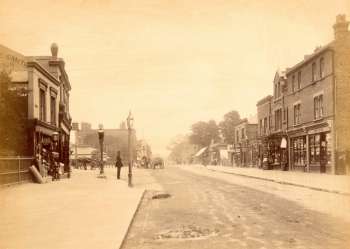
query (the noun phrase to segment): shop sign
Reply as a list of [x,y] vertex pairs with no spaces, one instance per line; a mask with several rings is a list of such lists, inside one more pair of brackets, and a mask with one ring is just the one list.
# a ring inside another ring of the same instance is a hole
[[10,71],[17,70],[23,70],[26,66],[26,57],[16,52],[1,45],[0,46],[0,68],[5,69]]
[[324,128],[320,128],[314,129],[309,131],[308,134],[315,134],[325,132],[329,132],[330,130],[330,128],[328,127],[322,127]]

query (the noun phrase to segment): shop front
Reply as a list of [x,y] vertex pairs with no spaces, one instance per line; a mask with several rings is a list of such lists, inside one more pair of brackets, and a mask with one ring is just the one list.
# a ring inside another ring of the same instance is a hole
[[291,166],[291,170],[298,171],[307,171],[307,146],[306,142],[307,142],[307,135],[303,135],[301,136],[292,137],[290,141],[291,141],[290,154],[291,160],[290,158]]
[[290,154],[291,170],[312,172],[327,173],[331,173],[332,169],[331,164],[332,166],[332,138],[330,130],[327,126],[322,128],[316,128],[302,131],[290,137]]
[[309,171],[314,172],[327,173],[331,173],[331,164],[332,150],[331,133],[329,132],[323,132],[321,133],[311,134],[308,136],[309,142]]
[[276,169],[287,170],[288,168],[288,154],[287,156],[288,149],[288,145],[287,140],[285,135],[281,134],[273,134],[269,136],[268,135],[266,143],[267,147],[267,151],[265,152],[264,152],[268,166],[269,169]]
[[31,134],[33,134],[33,140],[32,144],[33,152],[33,156],[38,158],[38,163],[40,174],[43,176],[47,176],[49,173],[50,164],[54,159],[59,165],[61,173],[65,172],[69,173],[69,136],[59,128],[36,119],[31,121]]

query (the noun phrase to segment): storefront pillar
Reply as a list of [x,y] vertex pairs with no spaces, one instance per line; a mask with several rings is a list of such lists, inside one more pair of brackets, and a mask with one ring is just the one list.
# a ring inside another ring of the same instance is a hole
[[288,136],[287,140],[288,142],[287,151],[288,149],[287,153],[288,157],[288,168],[290,172],[292,169],[292,164],[291,151],[293,149],[292,145],[293,146],[291,142],[291,138]]
[[332,120],[328,120],[328,125],[331,126],[331,142],[332,146],[331,157],[331,174],[336,174],[336,153],[337,149],[336,142],[335,122]]
[[309,172],[310,172],[310,153],[309,138],[309,134],[307,134],[306,137],[306,171]]

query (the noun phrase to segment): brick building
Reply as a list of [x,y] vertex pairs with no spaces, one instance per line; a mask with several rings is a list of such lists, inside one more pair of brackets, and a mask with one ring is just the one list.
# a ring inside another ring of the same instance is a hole
[[349,157],[345,157],[350,150],[349,140],[350,134],[347,128],[350,120],[350,112],[349,108],[350,100],[350,33],[348,29],[348,23],[344,15],[338,15],[334,27],[335,39],[327,45],[316,48],[312,54],[305,56],[303,60],[292,67],[276,73],[273,83],[273,97],[267,97],[257,103],[257,107],[259,122],[259,139],[264,142],[262,147],[267,153],[268,160],[271,165],[278,168],[285,165],[288,170],[299,170],[311,172],[331,173],[342,174],[349,171]]
[[258,152],[257,134],[258,124],[253,123],[248,121],[248,119],[244,119],[234,127],[234,142],[233,149],[234,165],[239,166],[253,166],[253,167],[257,166]]
[[39,166],[41,174],[46,175],[45,169],[41,165],[41,159],[46,155],[53,151],[58,153],[58,161],[64,165],[64,170],[69,173],[69,139],[71,127],[71,118],[69,112],[69,95],[71,88],[70,82],[67,74],[65,70],[65,61],[61,58],[57,57],[58,51],[58,46],[52,43],[51,50],[51,56],[24,56],[4,46],[0,46],[0,70],[7,72],[10,75],[12,88],[24,89],[26,93],[27,134],[23,134],[23,143],[27,149],[25,152],[17,152],[17,155],[35,157],[33,156],[38,155],[40,159]]
[[[104,146],[103,150],[111,160],[109,163],[115,162],[117,151],[121,151],[121,156],[126,165],[128,158],[128,128],[121,128],[119,129],[104,129]],[[81,147],[88,146],[99,150],[98,129],[92,129],[90,123],[82,122],[81,125],[81,129],[75,130],[74,132],[76,141],[74,141],[75,145]],[[131,135],[131,151],[133,160],[136,160],[136,148],[137,142],[135,130],[132,130]],[[76,124],[75,127],[80,128]]]

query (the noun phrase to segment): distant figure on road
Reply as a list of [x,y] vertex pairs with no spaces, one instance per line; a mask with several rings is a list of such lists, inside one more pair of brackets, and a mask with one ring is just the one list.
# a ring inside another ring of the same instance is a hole
[[116,165],[117,169],[117,179],[121,179],[120,178],[121,167],[123,166],[122,160],[120,155],[120,151],[117,152],[115,167]]

